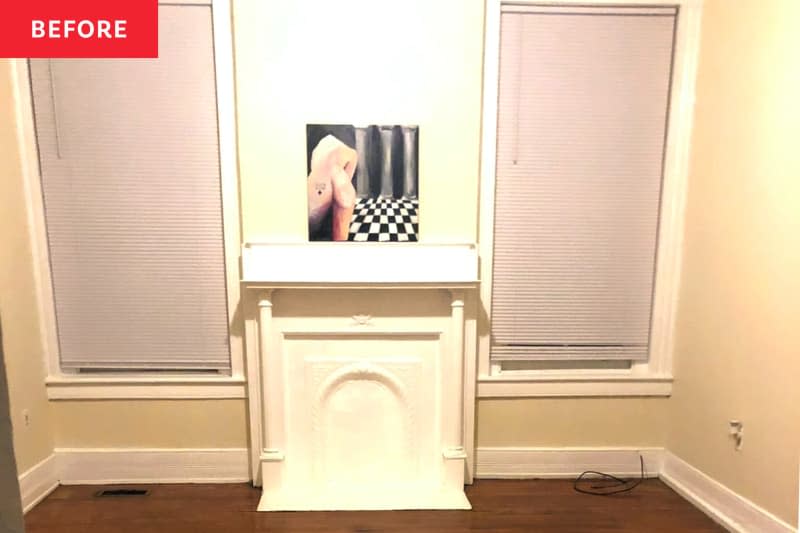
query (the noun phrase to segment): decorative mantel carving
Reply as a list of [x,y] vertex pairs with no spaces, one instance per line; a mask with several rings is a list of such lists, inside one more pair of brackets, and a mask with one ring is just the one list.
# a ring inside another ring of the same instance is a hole
[[358,314],[353,316],[353,321],[355,325],[363,326],[370,325],[372,319],[372,315],[366,314]]

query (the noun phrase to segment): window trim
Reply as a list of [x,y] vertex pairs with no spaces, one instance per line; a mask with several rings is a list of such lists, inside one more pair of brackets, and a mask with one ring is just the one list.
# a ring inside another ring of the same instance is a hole
[[84,376],[61,371],[49,258],[31,94],[28,61],[14,58],[12,71],[18,128],[17,135],[26,198],[29,238],[31,243],[40,337],[44,354],[47,395],[50,400],[73,399],[221,398],[246,398],[246,384],[243,348],[243,325],[236,318],[240,304],[240,286],[239,255],[241,246],[235,112],[232,28],[230,0],[193,0],[189,2],[170,0],[158,3],[170,5],[180,4],[207,5],[211,7],[212,17],[223,219],[223,227],[231,369],[230,375],[199,376],[195,374],[179,372],[155,376],[137,372]]
[[[478,342],[478,397],[637,396],[670,396],[672,387],[672,364],[674,345],[674,329],[680,283],[681,256],[690,144],[695,98],[695,85],[698,59],[702,0],[653,0],[646,2],[639,0],[486,0],[483,77],[483,102],[480,189],[479,243],[481,276],[480,303],[485,312]],[[667,138],[665,153],[650,341],[650,356],[647,362],[635,363],[627,370],[557,371],[502,371],[501,366],[490,361],[490,329],[492,292],[497,113],[498,105],[500,18],[501,6],[506,3],[523,4],[615,6],[679,6],[673,64],[673,77],[670,92]]]

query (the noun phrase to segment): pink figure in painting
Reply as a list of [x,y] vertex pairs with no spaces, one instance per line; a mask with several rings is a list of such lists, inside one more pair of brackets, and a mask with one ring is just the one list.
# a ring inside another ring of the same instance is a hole
[[352,184],[352,180],[358,160],[357,152],[332,135],[327,135],[317,145],[312,152],[308,185],[308,215],[310,228],[315,231],[332,209],[332,241],[344,241],[348,239],[349,229],[356,201],[356,192]]

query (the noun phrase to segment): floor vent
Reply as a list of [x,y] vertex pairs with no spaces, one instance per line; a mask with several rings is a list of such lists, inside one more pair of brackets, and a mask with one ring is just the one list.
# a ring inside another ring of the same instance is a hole
[[95,495],[95,497],[127,496],[145,496],[149,494],[149,491],[145,489],[106,489],[98,491]]

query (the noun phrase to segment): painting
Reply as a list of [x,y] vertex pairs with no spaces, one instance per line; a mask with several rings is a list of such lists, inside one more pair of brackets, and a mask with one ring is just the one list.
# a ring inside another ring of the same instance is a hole
[[307,156],[308,229],[310,241],[395,242],[417,242],[419,232],[418,210],[419,206],[418,189],[419,181],[418,162],[419,126],[386,125],[309,124],[306,128]]

